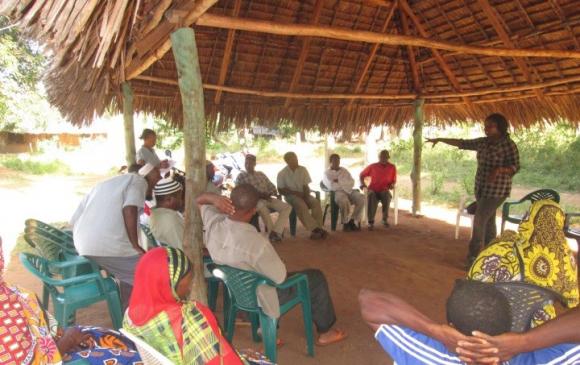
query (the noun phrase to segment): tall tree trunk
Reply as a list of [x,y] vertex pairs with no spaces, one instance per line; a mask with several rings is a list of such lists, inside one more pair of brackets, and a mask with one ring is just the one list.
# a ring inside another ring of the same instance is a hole
[[133,92],[129,83],[125,81],[122,85],[123,97],[123,108],[124,130],[125,142],[126,162],[128,168],[135,163],[136,155],[135,139],[133,111]]
[[194,269],[191,298],[207,304],[206,285],[203,273],[202,250],[203,242],[201,214],[195,203],[194,198],[205,190],[206,181],[205,158],[205,124],[204,101],[201,75],[194,31],[190,28],[180,28],[171,34],[172,48],[178,74],[178,81],[183,107],[183,127],[185,156],[186,186],[184,223],[185,227],[183,245],[184,250],[193,263]]
[[413,165],[411,174],[412,186],[412,215],[416,217],[421,210],[421,163],[423,139],[422,132],[424,117],[423,107],[424,105],[424,99],[417,99],[414,103],[415,110],[414,117],[414,125],[413,136],[414,144]]

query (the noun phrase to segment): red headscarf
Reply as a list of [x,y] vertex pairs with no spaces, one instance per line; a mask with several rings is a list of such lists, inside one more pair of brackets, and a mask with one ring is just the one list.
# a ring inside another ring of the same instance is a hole
[[144,325],[152,319],[162,312],[166,312],[168,316],[178,343],[181,346],[183,342],[183,338],[181,326],[182,322],[181,302],[174,292],[173,288],[178,282],[172,283],[170,276],[168,253],[166,248],[159,247],[148,251],[140,260],[136,268],[134,284],[129,306],[128,313],[131,320],[135,325],[140,326]]

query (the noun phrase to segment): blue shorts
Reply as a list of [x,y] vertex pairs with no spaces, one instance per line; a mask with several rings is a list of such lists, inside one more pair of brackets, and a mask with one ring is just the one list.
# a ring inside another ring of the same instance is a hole
[[[376,332],[375,337],[382,347],[391,357],[397,365],[451,365],[464,364],[455,354],[449,351],[442,343],[423,334],[419,333],[407,328],[393,325],[382,325]],[[516,356],[503,364],[507,365],[580,365],[580,344],[562,344],[559,345],[527,353],[523,353]]]

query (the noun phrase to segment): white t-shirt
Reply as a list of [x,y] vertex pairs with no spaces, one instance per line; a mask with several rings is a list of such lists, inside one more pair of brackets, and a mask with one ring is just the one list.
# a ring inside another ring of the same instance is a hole
[[[340,166],[338,170],[330,169],[326,170],[323,176],[323,182],[327,189],[331,191],[343,191],[349,194],[352,192],[355,182],[348,170]],[[338,179],[338,182],[333,181]]]
[[117,176],[97,184],[81,202],[71,219],[70,223],[73,227],[74,242],[76,248],[80,255],[122,257],[134,256],[139,253],[133,248],[126,231],[122,210],[125,206],[135,206],[140,209],[144,205],[147,188],[147,181],[139,175],[131,173]]
[[277,178],[277,186],[278,190],[285,188],[295,191],[300,192],[304,191],[304,186],[308,186],[311,181],[312,181],[308,172],[306,168],[302,166],[298,166],[294,171],[287,166],[279,172]]

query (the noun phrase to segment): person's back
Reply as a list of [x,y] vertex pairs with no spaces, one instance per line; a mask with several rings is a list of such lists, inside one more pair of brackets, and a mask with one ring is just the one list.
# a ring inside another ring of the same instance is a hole
[[135,250],[132,246],[126,231],[122,210],[125,206],[132,205],[139,207],[143,206],[147,189],[147,181],[139,175],[131,173],[117,176],[102,182],[95,186],[83,200],[71,220],[73,230],[75,246],[80,255],[101,256],[132,256],[136,254]]
[[157,207],[151,210],[150,223],[149,222],[151,232],[156,239],[160,242],[176,248],[182,249],[183,243],[184,221],[183,216],[177,211],[166,208]]

